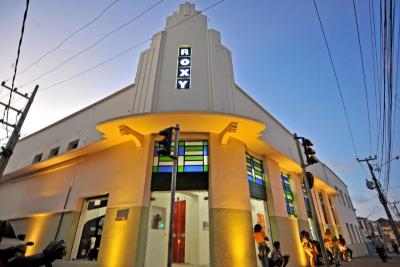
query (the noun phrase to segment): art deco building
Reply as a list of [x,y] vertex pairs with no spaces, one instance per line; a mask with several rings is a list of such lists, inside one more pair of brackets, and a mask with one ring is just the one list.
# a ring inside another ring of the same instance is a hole
[[174,266],[216,266],[245,267],[260,266],[252,233],[252,226],[261,223],[271,242],[279,240],[283,251],[291,255],[289,266],[307,266],[306,258],[300,244],[299,234],[302,229],[315,233],[310,224],[310,196],[315,200],[318,220],[322,229],[330,228],[334,234],[343,234],[356,256],[368,253],[361,237],[353,206],[345,183],[325,164],[319,163],[310,168],[316,178],[311,196],[305,194],[299,159],[293,134],[235,83],[230,50],[222,45],[219,31],[208,28],[206,16],[195,10],[194,4],[184,3],[167,19],[165,30],[154,34],[150,47],[141,53],[135,83],[43,129],[20,140],[0,184],[0,219],[10,221],[19,233],[23,233],[36,244],[28,250],[30,254],[40,251],[53,239],[65,239],[69,254],[55,266],[96,266],[113,267],[138,266],[155,267],[166,266],[172,160],[168,157],[156,155],[158,131],[180,123],[181,133],[178,148],[178,168],[173,251]]

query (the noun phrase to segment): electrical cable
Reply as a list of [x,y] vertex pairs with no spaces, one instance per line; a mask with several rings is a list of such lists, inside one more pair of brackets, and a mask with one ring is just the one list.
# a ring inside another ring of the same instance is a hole
[[[25,25],[27,17],[29,6],[29,4],[30,0],[26,0],[26,6],[23,18],[22,28],[21,29],[21,33],[18,46],[16,61],[14,68],[14,72],[13,74],[11,88],[8,102],[8,106],[10,106],[11,105],[12,93],[14,89],[14,85],[16,77],[17,70],[21,51],[22,42],[25,30]],[[8,122],[9,114],[9,108],[5,107],[3,115],[3,122],[5,117],[6,118],[5,122]],[[9,135],[8,130],[8,125],[6,124],[7,137]]]
[[37,81],[43,77],[54,72],[67,63],[73,59],[85,53],[93,48],[102,42],[116,32],[122,29],[127,26],[133,22],[137,21],[138,19],[142,17],[149,12],[154,8],[166,0],[159,0],[138,15],[131,19],[104,35],[93,43],[77,53],[69,57],[65,60],[56,66],[49,70],[41,74],[35,78],[24,83],[18,86],[19,87],[23,87],[27,85]]
[[361,40],[359,30],[358,20],[357,11],[355,3],[355,0],[353,0],[353,6],[355,21],[357,32],[358,39],[358,43],[361,60],[362,69],[364,85],[365,96],[367,108],[368,126],[369,131],[369,135],[370,155],[371,153],[372,146],[371,131],[371,127],[370,112],[368,96],[366,79],[364,62],[362,48],[361,44]]
[[27,65],[24,69],[17,73],[21,74],[25,72],[31,67],[37,64],[49,55],[55,52],[56,51],[64,44],[75,35],[86,28],[91,25],[99,19],[112,7],[120,0],[115,0],[107,6],[94,18],[86,24],[80,27],[74,31],[66,37],[52,49],[46,52],[42,55],[35,61]]
[[[346,120],[347,126],[351,141],[354,152],[356,158],[358,158],[358,154],[356,148],[352,130],[351,129],[350,121],[348,115],[341,88],[336,70],[331,53],[331,52],[327,39],[325,32],[320,15],[316,2],[313,0],[314,5],[317,15],[320,27],[324,38],[325,46],[326,46],[330,61],[331,65],[334,75],[337,87],[340,97]],[[359,162],[360,165],[362,169],[366,172],[363,165]]]
[[[91,67],[73,75],[63,80],[42,88],[37,91],[41,92],[55,87],[66,82],[76,78],[93,70],[115,59],[124,54],[128,53],[128,52],[137,48],[147,42],[152,40],[152,37],[151,37],[137,43],[136,44],[105,60]],[[204,13],[204,12],[213,8],[225,1],[226,0],[220,0],[197,13],[175,24],[168,28],[165,28],[164,31],[166,32],[187,21],[200,14]]]

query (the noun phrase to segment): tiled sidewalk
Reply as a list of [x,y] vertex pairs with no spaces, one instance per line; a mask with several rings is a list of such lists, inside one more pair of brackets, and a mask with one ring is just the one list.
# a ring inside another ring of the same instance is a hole
[[392,254],[389,256],[393,259],[389,259],[386,263],[383,263],[376,253],[375,255],[372,255],[364,257],[353,259],[353,261],[349,263],[345,262],[346,263],[342,263],[342,266],[355,267],[364,267],[389,266],[393,266],[400,267],[400,255],[396,255]]

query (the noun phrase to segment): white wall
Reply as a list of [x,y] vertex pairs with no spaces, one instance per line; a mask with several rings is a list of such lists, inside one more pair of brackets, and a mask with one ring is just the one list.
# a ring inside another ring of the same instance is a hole
[[100,101],[45,128],[22,139],[18,143],[7,167],[5,172],[6,174],[32,164],[34,156],[38,154],[43,153],[42,161],[48,158],[50,150],[60,145],[60,154],[64,153],[67,149],[68,143],[79,138],[79,148],[103,139],[101,135],[96,129],[96,125],[104,121],[114,118],[127,115],[132,113],[132,98],[135,88],[133,84]]

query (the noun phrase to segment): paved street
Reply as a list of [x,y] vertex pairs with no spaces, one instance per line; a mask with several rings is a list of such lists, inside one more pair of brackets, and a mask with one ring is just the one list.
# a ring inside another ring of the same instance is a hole
[[394,266],[399,267],[400,265],[400,255],[395,255],[391,254],[392,259],[388,260],[388,262],[384,263],[382,262],[378,256],[379,255],[374,255],[370,256],[357,258],[352,261],[353,262],[347,263],[343,263],[342,266],[361,267],[365,267],[386,266]]

